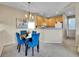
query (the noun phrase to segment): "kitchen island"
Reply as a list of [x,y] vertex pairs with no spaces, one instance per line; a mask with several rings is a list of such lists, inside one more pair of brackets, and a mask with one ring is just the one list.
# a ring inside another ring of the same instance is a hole
[[58,29],[50,28],[37,28],[39,29],[35,29],[40,32],[41,36],[40,34],[40,40],[41,42],[50,43],[62,43],[63,39],[63,33],[62,29]]

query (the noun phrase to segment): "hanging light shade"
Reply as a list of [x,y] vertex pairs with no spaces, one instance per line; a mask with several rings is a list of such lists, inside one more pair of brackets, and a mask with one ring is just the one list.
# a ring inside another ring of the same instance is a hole
[[28,2],[28,8],[29,6],[28,10],[29,9],[27,14],[25,14],[25,16],[29,21],[33,20],[34,16],[32,14],[30,10],[30,3],[32,2]]
[[28,18],[28,16],[29,15],[25,14],[25,17]]

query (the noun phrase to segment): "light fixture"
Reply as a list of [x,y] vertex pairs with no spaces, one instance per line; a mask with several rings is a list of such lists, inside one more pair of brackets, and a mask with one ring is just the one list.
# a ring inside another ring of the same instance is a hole
[[29,20],[27,21],[32,21],[34,17],[31,12],[30,10],[30,6],[31,2],[28,2],[28,8],[29,6],[28,11],[28,12],[29,13],[25,14],[25,17]]
[[28,18],[28,16],[29,15],[25,14],[25,17]]
[[58,13],[60,12],[56,11],[56,15],[60,14]]
[[72,13],[73,12],[69,11],[69,15],[72,15]]

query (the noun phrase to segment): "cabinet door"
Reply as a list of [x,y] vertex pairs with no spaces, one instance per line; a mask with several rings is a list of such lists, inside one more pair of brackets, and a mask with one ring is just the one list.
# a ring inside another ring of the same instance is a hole
[[49,27],[55,27],[55,24],[56,22],[54,18],[50,18],[49,21]]
[[37,26],[42,26],[44,20],[43,17],[40,16],[36,16],[36,22]]

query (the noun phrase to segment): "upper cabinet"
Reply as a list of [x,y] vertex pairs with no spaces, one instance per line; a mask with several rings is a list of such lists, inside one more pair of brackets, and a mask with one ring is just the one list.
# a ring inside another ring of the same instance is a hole
[[56,18],[55,16],[56,22],[61,22],[62,24],[63,20],[63,16],[57,16]]
[[37,27],[43,27],[41,26],[51,27],[55,27],[55,24],[58,22],[63,23],[63,16],[57,16],[49,18],[45,18],[40,16],[36,16],[36,22],[35,22]]
[[43,17],[39,16],[35,16],[37,17],[34,19],[36,19],[35,24],[36,22],[36,26],[42,26],[42,25],[44,21]]

